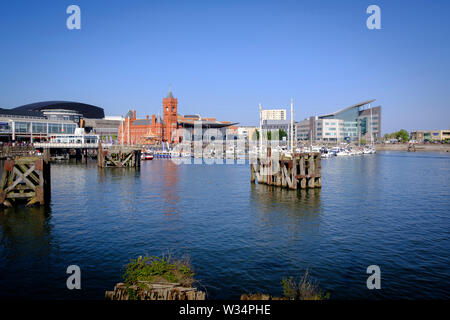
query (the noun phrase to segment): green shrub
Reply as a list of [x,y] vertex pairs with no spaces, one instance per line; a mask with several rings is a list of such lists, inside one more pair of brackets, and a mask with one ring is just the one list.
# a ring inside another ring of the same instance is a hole
[[132,261],[126,265],[125,272],[123,276],[125,282],[128,286],[133,285],[139,285],[143,282],[156,283],[154,282],[163,283],[179,283],[184,286],[191,286],[194,281],[193,277],[194,273],[192,270],[188,259],[180,260],[173,260],[169,255],[168,257],[146,256],[147,257],[130,260]]
[[292,300],[324,300],[329,299],[330,295],[329,293],[324,294],[320,289],[317,282],[316,282],[310,278],[308,269],[298,282],[292,278],[294,277],[284,278],[281,283],[283,287],[283,293],[286,298]]

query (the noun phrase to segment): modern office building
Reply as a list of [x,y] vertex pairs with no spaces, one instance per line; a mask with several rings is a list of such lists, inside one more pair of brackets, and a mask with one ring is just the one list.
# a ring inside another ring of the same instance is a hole
[[[280,130],[284,130],[285,134],[289,134],[290,130],[291,122],[290,120],[263,120],[262,123],[262,131],[265,132],[271,131],[272,133],[277,132]],[[296,125],[294,122],[294,136],[296,136],[297,135],[296,130],[297,130]]]
[[255,126],[239,126],[238,129],[238,136],[247,140],[256,140],[256,133],[257,127]]
[[84,126],[86,129],[86,131],[99,135],[101,140],[108,141],[117,141],[119,134],[119,128],[124,119],[122,116],[106,116],[102,119],[84,119]]
[[286,109],[268,109],[266,110],[262,110],[262,120],[286,120]]
[[46,101],[26,105],[10,109],[6,109],[0,108],[0,140],[4,142],[11,141],[39,141],[53,134],[73,134],[80,123],[81,119],[100,119],[104,118],[104,110],[99,107],[82,103],[66,101]]
[[376,99],[372,99],[342,109],[332,113],[321,116],[313,116],[296,124],[298,140],[311,140],[317,142],[329,142],[358,141],[363,138],[368,142],[377,140],[381,138],[381,106],[373,107],[369,107],[371,103]]

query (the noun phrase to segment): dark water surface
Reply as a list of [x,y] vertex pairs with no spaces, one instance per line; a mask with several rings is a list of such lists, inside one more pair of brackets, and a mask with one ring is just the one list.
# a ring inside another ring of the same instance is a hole
[[[375,155],[323,159],[323,189],[307,191],[290,191],[250,183],[249,165],[177,165],[168,160],[155,160],[143,163],[140,170],[112,169],[98,169],[95,162],[88,164],[52,164],[52,200],[49,208],[19,208],[0,211],[0,298],[103,299],[105,290],[111,290],[121,279],[124,264],[139,255],[159,255],[168,250],[175,256],[189,255],[198,280],[207,288],[210,298],[238,299],[242,293],[261,292],[280,295],[282,290],[280,280],[287,276],[300,276],[307,268],[334,299],[385,298],[450,298],[450,155],[439,153],[382,152]],[[66,285],[66,267],[73,264],[79,265],[82,272],[82,290],[67,290]],[[381,290],[371,291],[366,288],[366,267],[374,264],[380,266],[382,275]]]

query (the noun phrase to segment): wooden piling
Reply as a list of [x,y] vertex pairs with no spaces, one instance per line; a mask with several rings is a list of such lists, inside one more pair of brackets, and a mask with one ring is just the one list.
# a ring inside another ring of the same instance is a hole
[[98,149],[98,154],[97,159],[99,167],[140,167],[141,154],[141,150],[128,146],[117,146],[106,148],[108,149],[102,147],[100,142]]
[[4,169],[0,183],[0,205],[10,207],[20,201],[27,201],[27,207],[37,203],[43,205],[49,202],[51,190],[50,178],[50,163],[38,157],[17,157],[13,160],[5,160]]
[[268,149],[268,157],[263,159],[257,158],[255,162],[250,164],[251,170],[251,183],[259,182],[258,183],[293,189],[321,188],[321,153],[294,153],[290,158],[282,154],[278,156],[280,158],[271,157],[271,153]]

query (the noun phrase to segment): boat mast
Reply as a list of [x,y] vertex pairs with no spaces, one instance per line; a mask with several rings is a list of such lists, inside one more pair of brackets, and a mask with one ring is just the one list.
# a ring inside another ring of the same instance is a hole
[[370,114],[370,132],[371,142],[371,146],[373,146],[373,139],[372,124],[372,109],[370,105],[370,104],[369,102]]
[[259,106],[259,110],[260,124],[259,141],[259,152],[260,158],[262,155],[262,107],[260,103]]
[[293,100],[291,97],[291,151],[294,152],[294,115],[293,104]]

